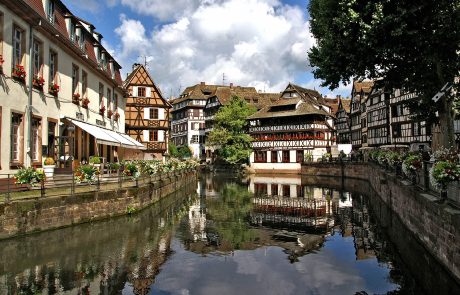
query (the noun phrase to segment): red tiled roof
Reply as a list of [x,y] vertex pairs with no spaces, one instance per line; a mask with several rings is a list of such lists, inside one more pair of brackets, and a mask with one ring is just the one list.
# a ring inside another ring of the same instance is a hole
[[97,61],[93,44],[88,40],[85,40],[85,48],[89,59],[97,63]]
[[43,17],[47,18],[46,17],[43,5],[41,0],[25,0],[25,2]]
[[65,22],[65,19],[62,13],[57,9],[55,9],[55,27],[63,34],[68,38],[69,36]]
[[123,79],[122,81],[121,75],[119,70],[116,70],[115,73],[115,81],[118,83],[116,84],[122,85],[123,83]]

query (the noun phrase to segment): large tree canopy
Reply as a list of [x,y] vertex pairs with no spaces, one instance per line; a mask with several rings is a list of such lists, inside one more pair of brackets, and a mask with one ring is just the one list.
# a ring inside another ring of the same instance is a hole
[[247,134],[248,128],[247,117],[256,112],[255,108],[249,105],[242,99],[234,95],[228,105],[221,107],[215,116],[215,121],[213,130],[210,133],[207,140],[207,145],[216,148],[217,155],[229,163],[234,164],[245,162],[249,157],[251,150],[251,137]]
[[324,80],[323,86],[335,88],[342,82],[346,84],[352,78],[361,79],[365,78],[372,79],[383,78],[388,88],[402,88],[419,93],[422,99],[417,107],[432,121],[436,120],[434,114],[439,111],[439,121],[446,132],[453,136],[452,123],[452,96],[444,97],[436,106],[430,99],[448,82],[452,83],[459,74],[460,64],[459,54],[460,50],[460,0],[424,0],[418,1],[396,0],[311,0],[309,6],[311,30],[317,41],[317,45],[312,48],[308,55],[316,77]]

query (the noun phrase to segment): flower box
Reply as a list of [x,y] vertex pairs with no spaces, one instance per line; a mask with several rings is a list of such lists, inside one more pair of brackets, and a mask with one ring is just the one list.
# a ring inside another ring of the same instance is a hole
[[99,111],[100,115],[103,116],[104,116],[106,109],[106,107],[104,106],[102,106]]
[[87,98],[83,98],[82,101],[82,107],[86,109],[88,109],[88,104],[89,106],[90,100]]
[[23,66],[21,65],[15,65],[15,66],[12,73],[12,77],[18,81],[23,82],[25,82],[26,74],[26,72]]
[[107,115],[108,118],[111,118],[113,114],[113,111],[112,110],[108,110]]
[[58,94],[60,89],[59,85],[55,84],[56,83],[51,83],[49,86],[49,94],[54,95],[52,96],[57,97]]
[[34,76],[32,81],[33,87],[42,91],[43,89],[44,84],[45,82],[44,78],[36,75],[37,76]]
[[77,105],[81,104],[80,103],[80,94],[78,93],[74,93],[72,97],[72,103],[76,104]]

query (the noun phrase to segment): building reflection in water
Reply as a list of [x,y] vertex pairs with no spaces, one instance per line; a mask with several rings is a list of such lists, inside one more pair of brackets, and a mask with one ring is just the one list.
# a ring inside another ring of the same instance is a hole
[[86,224],[78,226],[0,242],[2,267],[0,265],[0,294],[58,294],[66,292],[73,294],[121,294],[125,288],[131,289],[134,294],[148,294],[162,266],[172,253],[171,246],[175,225],[188,213],[188,207],[195,197],[186,198],[182,195],[161,202],[157,205],[134,216],[118,218],[92,224]]
[[196,253],[206,254],[214,252],[227,253],[240,249],[247,250],[265,246],[278,246],[283,248],[291,261],[296,261],[298,257],[320,247],[327,237],[337,234],[354,239],[356,260],[376,258],[376,251],[382,251],[382,245],[374,239],[376,228],[372,228],[366,200],[363,196],[329,188],[322,188],[305,185],[300,176],[286,176],[252,175],[245,181],[223,177],[211,177],[207,175],[201,178],[199,193],[201,197],[190,208],[188,226],[190,233],[183,233],[185,248]]
[[226,177],[203,175],[198,186],[191,188],[198,196],[191,197],[177,196],[131,217],[124,217],[0,242],[0,294],[51,294],[67,292],[71,294],[119,294],[127,291],[136,294],[149,294],[165,262],[173,255],[172,246],[174,239],[182,244],[184,249],[202,255],[232,255],[237,250],[253,250],[259,248],[274,246],[281,248],[290,262],[295,263],[303,256],[322,247],[327,240],[339,235],[353,240],[356,260],[375,259],[383,263],[391,261],[389,248],[369,212],[368,199],[360,195],[330,188],[321,188],[305,185],[302,177],[288,177],[252,176],[244,180]]

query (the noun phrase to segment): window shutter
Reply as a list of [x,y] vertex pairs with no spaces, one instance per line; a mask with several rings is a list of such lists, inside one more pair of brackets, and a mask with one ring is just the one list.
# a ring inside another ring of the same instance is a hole
[[149,110],[151,109],[147,108],[144,108],[144,119],[150,119],[150,115]]
[[164,109],[160,108],[158,110],[158,117],[159,115],[158,119],[160,120],[164,120],[165,118],[164,113]]
[[148,142],[149,140],[149,131],[147,130],[143,130],[143,140],[144,142]]
[[133,91],[132,96],[135,97],[139,96],[138,95],[138,86],[133,86],[132,90],[133,88]]
[[146,97],[151,97],[151,87],[146,87]]
[[158,141],[160,142],[164,142],[164,130],[159,130],[158,133]]

